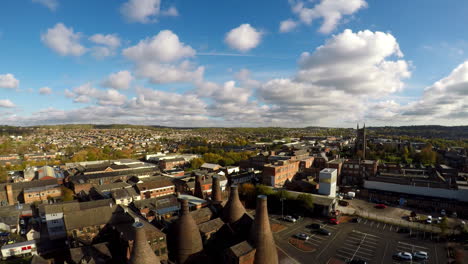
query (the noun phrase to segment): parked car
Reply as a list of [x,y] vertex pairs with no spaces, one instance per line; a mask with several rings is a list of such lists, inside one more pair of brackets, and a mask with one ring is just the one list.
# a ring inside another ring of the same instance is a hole
[[299,233],[294,236],[297,238],[303,240],[307,240],[311,237],[310,236],[304,233]]
[[446,216],[446,212],[445,209],[442,209],[441,211],[441,215],[444,216]]
[[332,233],[328,231],[328,230],[321,228],[317,231],[317,232],[322,235],[325,235],[330,236],[331,234]]
[[294,223],[297,221],[295,218],[289,215],[288,215],[284,217],[283,216],[283,220]]
[[313,223],[309,225],[306,227],[313,229],[319,229],[323,227],[324,226],[318,223]]
[[334,218],[330,218],[332,219],[329,219],[329,223],[332,224],[337,225],[341,222],[340,221]]
[[408,252],[398,252],[398,253],[394,255],[394,258],[401,260],[412,260],[413,258],[412,254]]
[[417,251],[413,253],[413,257],[416,259],[423,260],[427,260],[428,258],[428,253],[423,251]]
[[427,224],[431,224],[432,222],[432,216],[430,215],[428,216],[427,217],[426,222]]
[[383,204],[379,204],[375,205],[375,208],[379,209],[383,209],[387,208],[387,205]]

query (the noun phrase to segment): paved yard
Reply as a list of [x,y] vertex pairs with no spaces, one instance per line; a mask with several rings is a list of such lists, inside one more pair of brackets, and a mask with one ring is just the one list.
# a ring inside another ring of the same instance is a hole
[[[284,223],[287,228],[274,234],[276,240],[277,246],[283,250],[287,255],[294,259],[299,263],[310,263],[343,264],[346,260],[355,259],[361,259],[366,261],[370,264],[405,263],[393,259],[392,256],[400,251],[412,252],[421,250],[429,253],[429,261],[420,263],[435,264],[446,263],[446,255],[444,244],[431,239],[431,234],[418,231],[411,230],[411,234],[406,234],[398,233],[398,227],[373,221],[364,220],[360,223],[342,223],[338,225],[331,225],[324,222],[324,219],[316,219],[306,218],[294,223]],[[290,238],[299,233],[308,233],[311,237],[306,243],[317,249],[311,252],[306,252],[289,243]],[[319,235],[315,230],[305,227],[313,223],[322,223],[325,229],[331,231],[331,236],[327,236]],[[278,218],[270,220],[273,222],[279,222]]]

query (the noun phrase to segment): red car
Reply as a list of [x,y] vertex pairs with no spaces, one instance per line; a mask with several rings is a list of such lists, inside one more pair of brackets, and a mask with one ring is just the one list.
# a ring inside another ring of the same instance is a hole
[[388,207],[384,204],[378,204],[374,207],[380,209],[384,209]]
[[340,223],[337,219],[333,218],[329,220],[330,225],[331,224],[338,225]]

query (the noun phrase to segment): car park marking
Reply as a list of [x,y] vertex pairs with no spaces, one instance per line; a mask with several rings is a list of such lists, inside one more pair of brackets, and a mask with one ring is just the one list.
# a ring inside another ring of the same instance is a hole
[[404,242],[398,241],[398,243],[409,247],[419,248],[427,250],[429,249],[427,247],[419,246],[411,244],[406,243]]

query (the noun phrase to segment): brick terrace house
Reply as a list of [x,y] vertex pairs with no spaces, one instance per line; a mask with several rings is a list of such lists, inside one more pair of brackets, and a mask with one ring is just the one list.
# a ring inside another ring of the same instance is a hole
[[145,199],[158,197],[173,194],[175,193],[175,186],[172,182],[168,177],[160,176],[152,177],[141,182],[136,184],[136,187],[141,197],[141,199]]
[[55,185],[50,185],[37,187],[27,188],[29,189],[24,189],[24,202],[27,203],[32,203],[37,202],[46,201],[50,198],[55,198],[60,197],[63,195],[62,190],[62,186],[57,184],[53,184]]
[[183,158],[175,158],[171,159],[166,159],[162,160],[159,162],[159,166],[161,170],[169,170],[174,168],[175,167],[183,167],[188,162]]

